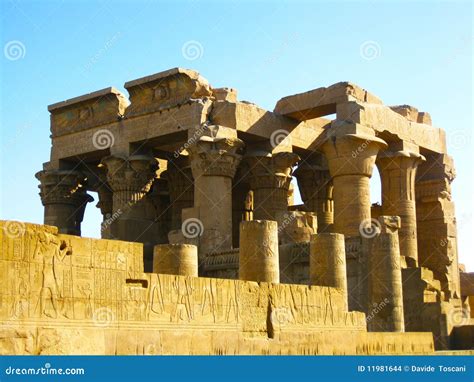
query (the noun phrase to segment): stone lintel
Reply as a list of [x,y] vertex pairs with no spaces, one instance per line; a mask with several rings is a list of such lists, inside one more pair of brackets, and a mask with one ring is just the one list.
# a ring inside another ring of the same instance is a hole
[[380,100],[369,92],[350,82],[341,82],[330,86],[318,88],[310,91],[289,96],[283,98],[278,101],[275,107],[274,112],[302,121],[336,113],[336,104],[352,101],[358,101],[371,103],[382,104]]
[[193,70],[176,67],[171,69],[146,76],[133,80],[127,82],[123,85],[127,89],[159,80],[170,77],[174,75],[183,74],[191,79],[203,81],[207,83],[207,82],[198,72]]
[[51,130],[53,137],[65,135],[88,129],[97,126],[115,122],[119,120],[124,115],[128,102],[124,95],[112,86],[104,89],[57,103],[48,106],[48,110],[51,114]]
[[48,106],[48,111],[52,113],[57,111],[61,109],[70,107],[74,105],[88,101],[95,100],[102,98],[109,95],[115,96],[118,98],[126,98],[120,91],[113,87],[108,87],[103,89],[72,98],[52,104]]
[[151,113],[168,109],[172,107],[178,106],[194,100],[212,96],[212,90],[207,80],[196,71],[178,68],[174,68],[169,70],[134,80],[125,83],[125,88],[129,91],[131,104],[126,113],[127,117]]

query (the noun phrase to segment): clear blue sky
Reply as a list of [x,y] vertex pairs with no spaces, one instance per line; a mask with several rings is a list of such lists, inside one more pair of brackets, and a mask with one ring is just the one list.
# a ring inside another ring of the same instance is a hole
[[[1,127],[0,218],[41,223],[43,211],[34,174],[49,157],[50,144],[47,105],[112,85],[122,90],[126,81],[177,66],[196,69],[216,87],[226,86],[238,88],[240,100],[249,100],[271,110],[280,97],[346,80],[354,82],[376,94],[387,104],[410,104],[431,113],[435,125],[447,130],[450,153],[456,161],[458,177],[453,184],[458,216],[460,259],[474,271],[472,252],[474,245],[472,215],[473,211],[472,156],[472,5],[468,2],[393,2],[371,1],[350,2],[246,1],[188,1],[1,1]],[[83,225],[83,235],[98,237],[99,232],[100,211],[90,204]],[[200,50],[197,57],[183,55],[183,46],[192,40]],[[374,180],[373,199],[379,200],[378,180]],[[369,41],[368,56],[361,55],[361,45]]]

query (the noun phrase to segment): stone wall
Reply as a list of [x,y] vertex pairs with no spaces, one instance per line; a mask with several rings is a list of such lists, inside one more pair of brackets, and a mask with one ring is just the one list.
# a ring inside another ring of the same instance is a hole
[[8,221],[0,223],[0,257],[2,284],[0,291],[0,354],[7,354],[414,354],[429,353],[434,351],[432,333],[367,333],[365,315],[359,312],[346,312],[342,290],[328,287],[248,282],[244,281],[143,273],[143,253],[141,244],[99,239],[90,239],[61,234],[53,227]]

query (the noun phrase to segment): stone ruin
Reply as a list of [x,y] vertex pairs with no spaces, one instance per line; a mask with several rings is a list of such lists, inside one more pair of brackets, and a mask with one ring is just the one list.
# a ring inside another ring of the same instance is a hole
[[[235,88],[214,88],[196,71],[177,68],[125,83],[129,99],[112,87],[51,105],[51,158],[37,174],[45,226],[9,221],[1,223],[2,269],[0,351],[5,354],[425,354],[448,349],[471,349],[473,345],[474,273],[460,272],[458,261],[455,212],[450,190],[455,174],[452,158],[447,155],[444,130],[432,126],[430,115],[409,105],[387,106],[378,98],[355,84],[344,82],[279,99],[273,111],[267,111],[250,102],[238,100]],[[95,200],[90,193],[94,191],[102,216],[101,239],[81,238],[81,224],[87,204]],[[369,180],[376,165],[381,176],[382,205],[371,205]],[[303,204],[294,205],[292,178],[296,178]]]

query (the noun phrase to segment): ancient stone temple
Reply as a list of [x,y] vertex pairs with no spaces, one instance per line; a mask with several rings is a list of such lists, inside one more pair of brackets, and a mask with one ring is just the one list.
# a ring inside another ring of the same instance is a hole
[[[0,351],[5,354],[427,354],[439,350],[473,348],[474,274],[459,271],[454,205],[450,193],[455,173],[452,159],[446,152],[445,131],[432,125],[430,115],[410,106],[388,106],[371,93],[347,81],[280,99],[272,112],[246,101],[239,101],[235,88],[214,88],[196,71],[177,68],[125,83],[129,98],[112,87],[50,105],[52,146],[50,159],[37,174],[45,226],[11,221],[2,222],[0,231],[2,284],[0,298]],[[101,239],[80,238],[86,208],[94,208],[93,200],[102,213]],[[370,179],[377,166],[382,184],[382,205],[370,205]],[[293,193],[298,187],[303,203],[295,206]]]

